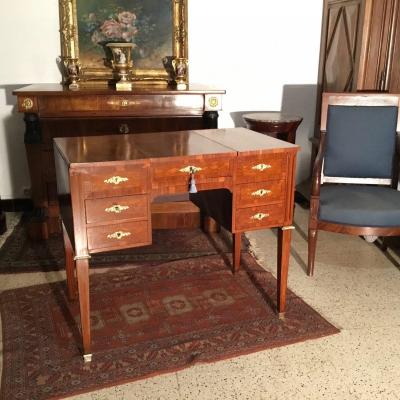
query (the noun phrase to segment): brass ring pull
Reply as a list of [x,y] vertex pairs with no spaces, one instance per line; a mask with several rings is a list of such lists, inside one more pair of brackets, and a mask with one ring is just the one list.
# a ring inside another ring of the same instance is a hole
[[112,184],[117,185],[123,182],[129,181],[127,177],[115,176],[113,176],[109,178],[104,180],[104,183],[108,184]]
[[130,130],[128,124],[124,123],[122,124],[120,124],[118,129],[121,134],[126,134],[130,132]]
[[272,166],[269,164],[259,163],[261,164],[258,164],[252,167],[253,170],[257,170],[262,172],[263,171],[267,169],[270,169]]
[[258,190],[254,192],[253,191],[251,195],[255,197],[263,197],[263,196],[271,194],[273,192],[270,190],[264,189],[260,189]]
[[199,171],[203,170],[203,168],[194,166],[187,166],[178,170],[181,172],[186,173],[195,173]]
[[113,239],[120,240],[125,237],[130,236],[131,234],[130,232],[118,231],[114,232],[114,233],[107,235],[108,240],[109,239]]
[[265,218],[269,217],[269,214],[267,213],[258,213],[250,217],[253,220],[258,220],[260,221],[264,219]]
[[119,214],[124,211],[130,208],[128,207],[130,206],[117,205],[119,204],[106,208],[105,207],[105,212],[110,213],[114,213]]

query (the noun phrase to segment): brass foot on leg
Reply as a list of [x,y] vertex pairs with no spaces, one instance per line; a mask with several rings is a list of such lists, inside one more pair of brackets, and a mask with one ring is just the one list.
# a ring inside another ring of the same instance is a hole
[[278,313],[278,317],[280,320],[284,320],[285,318],[285,312],[280,312],[282,313]]
[[87,363],[91,362],[92,358],[92,354],[84,354],[83,357],[85,363]]

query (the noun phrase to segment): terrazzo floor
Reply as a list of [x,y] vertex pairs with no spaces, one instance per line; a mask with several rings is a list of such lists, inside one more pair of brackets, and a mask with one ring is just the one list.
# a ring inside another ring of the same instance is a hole
[[[197,365],[185,370],[69,398],[76,400],[173,400],[194,399],[198,400],[237,399],[266,400],[368,399],[400,399],[400,260],[393,252],[384,253],[375,245],[356,237],[321,232],[318,238],[315,274],[312,279],[305,274],[307,254],[306,233],[308,210],[296,205],[295,220],[297,228],[293,235],[288,286],[328,320],[342,330],[339,334],[324,338],[251,354],[211,364]],[[254,252],[265,269],[276,272],[276,237],[273,231],[267,230],[248,234]],[[0,276],[0,290],[64,279],[63,272],[33,273]],[[18,218],[10,214],[10,223]]]

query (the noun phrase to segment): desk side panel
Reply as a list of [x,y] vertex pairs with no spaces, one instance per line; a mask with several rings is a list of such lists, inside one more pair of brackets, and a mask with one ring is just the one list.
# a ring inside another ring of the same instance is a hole
[[60,210],[60,215],[72,244],[74,244],[74,237],[73,224],[72,213],[71,194],[70,187],[69,170],[69,166],[61,155],[57,147],[54,145],[54,155],[55,165],[57,184],[57,191]]

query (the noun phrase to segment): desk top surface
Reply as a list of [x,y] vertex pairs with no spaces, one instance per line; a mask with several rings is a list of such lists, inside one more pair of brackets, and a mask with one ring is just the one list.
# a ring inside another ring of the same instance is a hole
[[79,166],[79,164],[121,162],[192,156],[217,155],[233,156],[264,152],[297,151],[300,147],[244,128],[230,128],[226,129],[192,130],[188,131],[118,135],[59,138],[54,139],[55,146],[70,167]]

